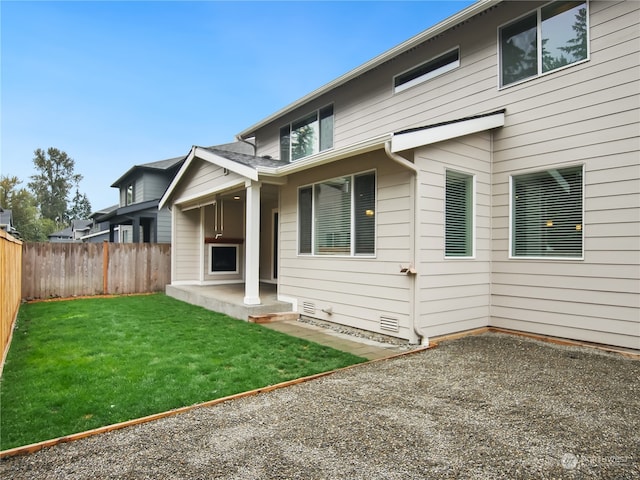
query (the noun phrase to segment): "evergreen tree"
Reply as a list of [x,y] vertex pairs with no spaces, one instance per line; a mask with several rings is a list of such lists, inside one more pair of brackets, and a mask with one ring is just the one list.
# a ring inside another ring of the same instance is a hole
[[[78,214],[83,214],[88,210],[87,217],[90,212],[90,205],[85,195],[80,195],[77,189],[78,184],[83,179],[82,175],[75,173],[75,161],[64,152],[54,148],[49,148],[46,153],[41,149],[35,150],[33,162],[37,173],[31,176],[31,180],[28,184],[34,195],[40,208],[40,212],[43,218],[50,219],[60,227],[65,225]],[[73,186],[76,186],[76,194],[70,209],[68,203],[68,198]]]

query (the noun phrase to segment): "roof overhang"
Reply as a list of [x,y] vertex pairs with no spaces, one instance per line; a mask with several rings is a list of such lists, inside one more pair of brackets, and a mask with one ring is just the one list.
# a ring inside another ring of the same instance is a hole
[[379,66],[399,55],[443,33],[447,30],[496,5],[504,0],[480,0],[475,3],[428,29],[343,75],[308,94],[255,124],[236,135],[237,140],[253,137],[256,131],[280,117],[289,113],[301,106],[350,81]]
[[[204,160],[242,176],[245,180],[258,181],[281,185],[287,182],[286,177],[291,174],[330,163],[353,156],[384,148],[386,142],[392,139],[392,134],[386,134],[352,144],[339,149],[331,149],[279,167],[272,167],[262,166],[252,167],[238,163],[215,154],[209,150],[199,147],[192,147],[187,159],[159,202],[158,208],[163,209],[170,201],[173,193],[195,158]],[[178,205],[191,204],[196,205],[199,200],[216,194],[225,191],[242,186],[244,181],[236,181],[228,184],[221,185],[193,196],[174,199],[173,203]]]
[[166,206],[175,189],[189,168],[191,164],[196,158],[212,163],[251,180],[258,181],[258,173],[255,169],[215,154],[215,153],[205,148],[193,146],[187,156],[185,161],[160,200],[158,208],[161,209]]
[[257,171],[262,176],[276,176],[280,177],[323,165],[357,155],[366,153],[384,148],[385,142],[391,139],[391,134],[385,134],[349,145],[339,149],[332,149],[295,161],[283,166],[274,168],[258,167]]
[[[495,111],[434,124],[376,136],[338,149],[332,149],[277,167],[257,166],[253,167],[239,163],[216,154],[207,149],[193,146],[185,162],[160,201],[158,207],[162,208],[168,204],[177,186],[196,157],[238,174],[241,178],[188,197],[183,197],[172,200],[177,205],[186,205],[196,207],[203,206],[202,201],[220,193],[243,187],[249,180],[282,185],[286,183],[288,175],[366,153],[383,149],[391,154],[504,126],[505,122],[505,109]],[[409,165],[402,162],[405,166],[413,168]]]
[[395,153],[431,144],[480,132],[504,126],[505,122],[505,108],[497,111],[440,123],[432,125],[405,130],[394,134],[391,143],[391,152]]

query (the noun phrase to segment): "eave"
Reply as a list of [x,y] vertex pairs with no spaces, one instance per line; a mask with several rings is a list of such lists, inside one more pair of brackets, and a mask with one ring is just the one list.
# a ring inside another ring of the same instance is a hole
[[277,119],[314,100],[334,89],[344,84],[387,62],[397,56],[443,33],[447,30],[496,5],[504,0],[480,0],[475,3],[428,29],[341,76],[306,95],[248,128],[236,135],[239,140],[253,137],[258,130]]

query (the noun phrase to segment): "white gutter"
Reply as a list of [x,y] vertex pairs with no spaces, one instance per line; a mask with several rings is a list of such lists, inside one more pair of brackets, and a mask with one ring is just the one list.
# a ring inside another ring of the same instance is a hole
[[[413,251],[411,265],[415,268],[417,265],[418,252],[419,244],[418,240],[419,236],[419,225],[417,212],[419,211],[419,171],[414,163],[397,154],[392,151],[392,142],[390,140],[385,143],[385,152],[390,159],[402,165],[411,170],[414,174],[412,178],[414,203],[413,208],[413,242],[412,249]],[[420,328],[418,323],[419,309],[419,295],[420,291],[419,284],[420,276],[419,272],[412,272],[413,282],[412,317],[412,327],[420,345],[429,346],[429,338]]]
[[253,136],[256,131],[280,117],[334,89],[379,66],[397,56],[409,50],[442,33],[460,23],[503,1],[504,0],[480,0],[475,3],[395,47],[389,50],[310,93],[246,129],[236,135],[236,139],[241,140]]

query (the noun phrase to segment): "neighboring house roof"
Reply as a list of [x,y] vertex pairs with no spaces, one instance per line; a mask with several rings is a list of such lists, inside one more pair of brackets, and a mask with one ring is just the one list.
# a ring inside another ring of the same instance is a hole
[[87,231],[90,229],[93,224],[93,220],[85,219],[79,220],[81,219],[77,219],[72,221],[72,227],[73,231]]
[[96,211],[91,214],[89,218],[96,219],[102,216],[112,212],[116,210],[119,206],[120,205],[116,204]]
[[119,187],[121,183],[125,181],[130,175],[137,171],[156,171],[161,172],[169,170],[173,168],[178,168],[185,159],[185,157],[183,156],[143,164],[135,165],[128,170],[111,185],[111,187]]
[[61,230],[52,233],[47,236],[51,239],[53,238],[62,239],[73,239],[74,232],[88,231],[93,224],[93,220],[79,219],[75,219],[77,220],[72,220],[71,225]]
[[69,226],[65,228],[56,232],[54,232],[48,235],[49,239],[72,239],[73,235],[73,230],[71,226]]
[[103,215],[94,217],[97,222],[113,221],[116,218],[130,215],[139,212],[152,209],[157,209],[160,200],[157,199],[135,203],[114,209]]
[[[156,161],[138,165],[132,167],[110,186],[113,187],[117,187],[129,176],[136,171],[166,171],[176,167],[179,168],[185,160],[185,155],[164,160]],[[212,146],[206,148],[225,152],[249,155],[254,155],[254,149],[253,145],[240,141]]]
[[246,129],[235,136],[240,140],[254,136],[256,131],[278,118],[346,83],[374,69],[398,56],[439,35],[451,28],[462,23],[496,5],[504,0],[480,0],[465,9],[449,17],[441,22],[367,62],[319,88]]

